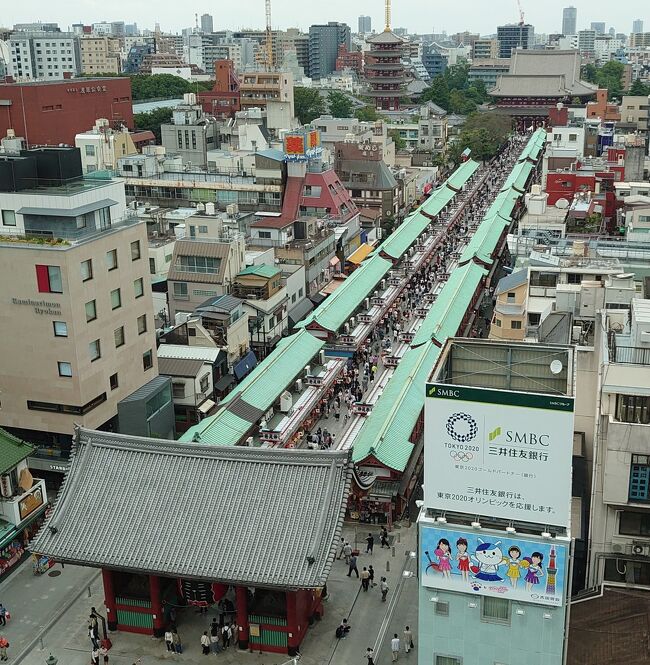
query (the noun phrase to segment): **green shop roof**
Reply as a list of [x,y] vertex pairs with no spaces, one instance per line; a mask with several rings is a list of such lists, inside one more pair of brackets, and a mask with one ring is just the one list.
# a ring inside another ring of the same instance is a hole
[[236,276],[243,276],[252,275],[266,278],[270,278],[282,272],[280,269],[266,264],[262,264],[260,265],[252,265],[247,267],[239,272]]
[[10,434],[5,429],[0,429],[0,473],[5,473],[15,467],[22,461],[34,453],[35,448],[31,445]]

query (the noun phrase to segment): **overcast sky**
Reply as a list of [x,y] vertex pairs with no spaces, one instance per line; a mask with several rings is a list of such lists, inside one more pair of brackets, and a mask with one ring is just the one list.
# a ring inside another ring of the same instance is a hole
[[[0,23],[10,28],[14,23],[39,21],[59,23],[63,29],[73,23],[90,23],[106,20],[123,20],[128,23],[136,22],[140,28],[153,28],[155,21],[159,21],[163,30],[177,32],[194,24],[194,13],[212,13],[215,29],[260,28],[265,23],[264,0],[228,0],[181,2],[177,0],[158,0],[151,2],[128,0],[41,0],[1,0]],[[466,30],[487,34],[495,32],[497,24],[518,21],[517,0],[393,0],[393,27],[404,27],[413,32],[456,32]],[[633,19],[643,18],[646,31],[650,31],[650,2],[646,0],[547,0],[521,0],[527,22],[534,24],[536,32],[546,33],[560,31],[562,7],[572,4],[578,8],[578,29],[585,28],[593,21],[603,21],[618,32],[631,33]],[[374,29],[382,28],[384,2],[380,0],[272,0],[273,27],[283,29],[291,26],[307,29],[310,24],[331,21],[346,21],[356,31],[358,14],[371,15]]]

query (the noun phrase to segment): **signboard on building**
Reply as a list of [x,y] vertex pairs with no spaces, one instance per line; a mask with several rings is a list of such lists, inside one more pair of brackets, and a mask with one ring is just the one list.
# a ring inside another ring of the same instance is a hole
[[428,508],[549,525],[568,526],[570,510],[574,399],[561,395],[530,394],[441,384],[428,384],[426,388],[425,413],[425,503]]
[[19,514],[21,521],[41,506],[42,506],[44,502],[42,486],[38,485],[22,498],[19,502],[18,506],[19,510]]
[[310,130],[308,131],[302,131],[290,132],[284,135],[283,141],[285,157],[287,161],[307,161],[308,159],[317,157],[322,154],[321,139],[319,130]]
[[456,527],[444,528],[421,525],[420,576],[423,586],[441,590],[504,598],[508,600],[554,606],[562,606],[567,587],[569,552],[569,542],[546,539],[534,539],[510,534],[506,537],[492,533],[460,530]]

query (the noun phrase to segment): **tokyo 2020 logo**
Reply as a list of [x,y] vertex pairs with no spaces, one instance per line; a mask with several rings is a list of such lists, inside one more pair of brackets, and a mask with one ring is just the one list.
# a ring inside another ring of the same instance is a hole
[[446,430],[451,438],[460,443],[466,443],[476,438],[478,431],[478,425],[474,418],[468,414],[460,412],[451,415],[446,422]]

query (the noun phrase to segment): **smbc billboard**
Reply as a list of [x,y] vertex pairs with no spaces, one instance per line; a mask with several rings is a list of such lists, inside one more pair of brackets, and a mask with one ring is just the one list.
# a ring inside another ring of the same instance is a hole
[[425,413],[425,505],[431,508],[547,525],[568,526],[570,513],[574,399],[561,395],[527,394],[496,390],[455,386],[447,384],[428,384],[426,388]]

